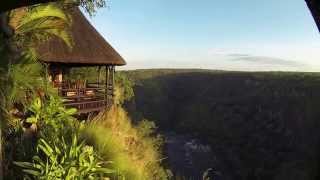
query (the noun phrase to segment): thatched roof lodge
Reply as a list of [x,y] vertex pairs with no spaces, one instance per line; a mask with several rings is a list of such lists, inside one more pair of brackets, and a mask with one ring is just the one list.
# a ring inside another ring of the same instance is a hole
[[[38,49],[38,53],[40,60],[44,63],[49,65],[49,72],[52,80],[56,88],[58,88],[60,94],[66,101],[66,106],[77,108],[79,113],[87,113],[95,111],[99,111],[112,104],[113,100],[115,66],[121,66],[127,64],[120,55],[97,31],[89,22],[79,9],[80,8],[74,8],[71,13],[72,21],[72,25],[70,31],[73,41],[73,47],[69,48],[60,38],[54,38],[43,44]],[[97,66],[99,70],[103,67],[105,67],[105,81],[101,83],[100,72],[98,73],[97,82],[89,84],[85,79],[64,80],[64,76],[68,74],[69,70],[76,67],[90,67],[92,66]]]

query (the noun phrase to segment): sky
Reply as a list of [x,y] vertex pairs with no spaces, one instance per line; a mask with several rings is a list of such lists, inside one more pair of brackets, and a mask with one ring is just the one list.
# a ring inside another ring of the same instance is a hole
[[191,0],[107,0],[108,7],[100,9],[94,17],[89,17],[90,21],[102,35],[121,55],[127,61],[127,65],[121,69],[170,68],[195,68],[229,70],[250,71],[320,71],[320,34],[303,0],[201,0],[197,1]]

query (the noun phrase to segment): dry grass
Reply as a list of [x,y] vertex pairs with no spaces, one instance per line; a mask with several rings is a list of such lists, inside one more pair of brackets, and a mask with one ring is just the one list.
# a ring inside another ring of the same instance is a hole
[[142,121],[136,126],[132,125],[131,121],[126,112],[119,106],[113,106],[110,110],[99,115],[90,123],[84,128],[84,138],[90,143],[96,147],[103,158],[112,161],[112,168],[117,169],[119,173],[114,179],[121,179],[123,178],[132,180],[167,179],[165,171],[160,165],[162,157],[161,157],[159,149],[162,143],[160,137],[152,136],[154,132],[154,124],[147,121]]

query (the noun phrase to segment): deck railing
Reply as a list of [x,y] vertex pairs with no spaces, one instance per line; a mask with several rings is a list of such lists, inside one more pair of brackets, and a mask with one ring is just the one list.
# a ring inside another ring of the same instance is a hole
[[112,104],[113,91],[113,87],[111,86],[110,86],[106,88],[106,85],[101,84],[97,83],[88,83],[80,85],[68,84],[64,82],[60,83],[55,83],[54,86],[58,89],[59,95],[60,96],[64,99],[65,106],[71,108],[75,108],[77,109],[79,114],[83,113],[87,113],[96,111],[100,111],[106,108]]

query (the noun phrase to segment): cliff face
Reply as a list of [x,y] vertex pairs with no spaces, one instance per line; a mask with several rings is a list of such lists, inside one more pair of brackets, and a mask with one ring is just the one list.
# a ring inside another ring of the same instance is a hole
[[245,180],[252,179],[310,180],[319,178],[320,146],[319,142],[320,132],[320,74],[304,73],[247,73],[225,72],[198,72],[188,71],[178,72],[156,71],[128,72],[130,77],[136,81],[134,102],[128,103],[128,108],[136,116],[141,116],[155,121],[160,128],[196,135],[210,142],[213,150],[222,164],[221,171],[228,174],[229,179]]

